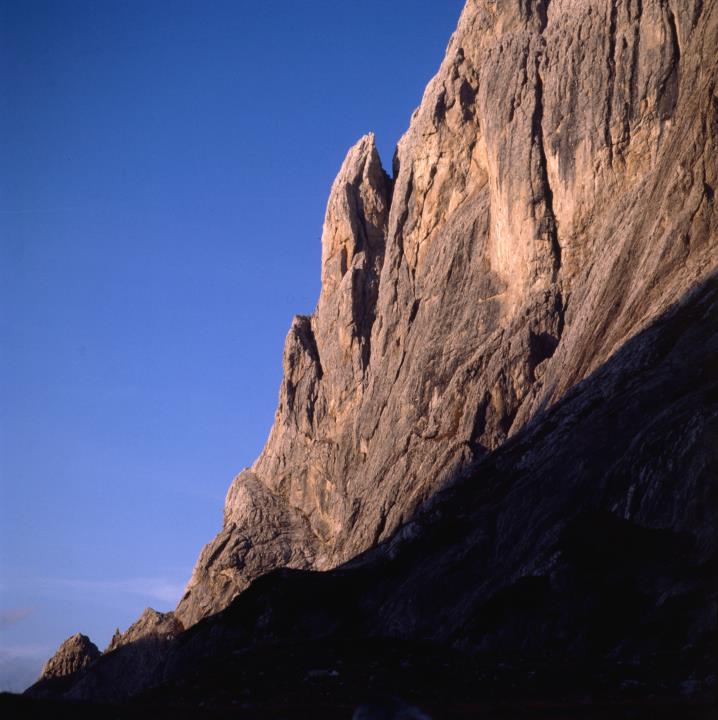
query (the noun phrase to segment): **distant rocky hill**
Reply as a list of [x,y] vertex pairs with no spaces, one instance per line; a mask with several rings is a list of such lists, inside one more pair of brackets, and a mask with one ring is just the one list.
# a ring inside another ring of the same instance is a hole
[[[339,703],[338,676],[348,697],[371,684],[371,663],[409,694],[450,686],[457,696],[492,687],[529,693],[575,688],[703,697],[715,684],[718,449],[718,225],[714,196],[718,172],[718,2],[705,0],[468,0],[443,62],[397,149],[389,178],[369,134],[350,150],[330,193],[322,240],[322,290],[314,315],[295,318],[285,344],[283,381],[274,426],[259,460],[236,477],[227,493],[223,529],[203,551],[174,615],[147,614],[101,656],[72,668],[58,658],[30,693],[55,696],[59,676],[67,698],[121,701],[129,697],[239,702],[238,677],[250,693],[266,687],[259,670],[277,662],[290,668],[272,687],[289,699],[305,697],[307,676]],[[421,663],[433,661],[457,671],[427,683]],[[314,656],[333,666],[311,677]]]

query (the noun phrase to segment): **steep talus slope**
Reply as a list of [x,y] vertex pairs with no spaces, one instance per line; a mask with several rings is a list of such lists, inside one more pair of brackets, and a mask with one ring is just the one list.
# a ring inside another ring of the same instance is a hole
[[[686,612],[697,626],[676,631],[705,638],[707,589],[680,572],[682,552],[698,570],[711,558],[714,517],[701,509],[716,481],[704,448],[714,436],[712,378],[696,347],[681,345],[693,366],[670,353],[671,337],[713,342],[712,273],[718,264],[718,233],[714,195],[718,177],[718,1],[707,0],[468,0],[437,76],[431,81],[394,158],[392,179],[384,172],[371,134],[352,147],[331,190],[322,240],[322,290],[314,315],[295,318],[286,340],[283,381],[274,426],[259,460],[234,479],[226,498],[223,529],[203,551],[175,615],[185,628],[222,609],[259,577],[277,568],[329,570],[380,544],[368,567],[332,573],[309,583],[349,581],[350,590],[329,593],[339,602],[298,618],[297,629],[318,624],[348,630],[335,616],[356,610],[366,629],[383,636],[425,638],[484,651],[517,649],[522,636],[532,652],[543,639],[567,637],[589,652],[580,624],[601,629],[587,599],[592,577],[607,577],[606,607],[619,600],[614,591],[645,567],[647,587],[632,586],[631,605],[664,622],[660,608],[690,585],[695,592]],[[222,627],[224,615],[170,640],[134,676],[126,659],[128,685],[114,688],[121,695],[178,675],[194,641],[198,653],[283,635],[268,617],[249,613],[242,638]],[[121,659],[144,646],[134,635],[130,646],[119,642],[72,690],[77,697],[106,694]],[[524,602],[523,582],[544,584],[538,634],[518,629],[497,597]],[[246,609],[253,597],[290,611],[273,593],[293,598],[295,580],[260,580],[232,606]],[[405,555],[396,549],[420,527],[411,520],[427,502],[443,509],[440,530],[422,530]],[[594,535],[611,543],[637,543],[616,575]],[[395,552],[406,558],[397,581],[381,578],[381,568]],[[696,390],[677,382],[676,401],[663,400],[674,370],[697,382]],[[462,501],[432,500],[438,491],[459,483]],[[568,585],[545,585],[554,565]],[[663,581],[656,554],[672,558]],[[215,646],[201,633],[218,627]],[[647,635],[635,635],[635,647],[648,647]],[[585,598],[571,612],[569,597]],[[681,300],[696,312],[675,310]],[[541,612],[558,616],[552,626]],[[436,582],[452,590],[436,593]]]
[[371,135],[351,149],[330,194],[322,242],[322,291],[315,315],[296,319],[287,338],[280,403],[268,443],[254,466],[236,478],[227,496],[224,529],[203,552],[177,613],[186,626],[221,608],[254,578],[275,567],[332,568],[392,534],[430,495],[522,427],[539,410],[558,399],[715,267],[717,238],[713,194],[718,178],[716,116],[716,10],[714,2],[554,0],[550,3],[468,1],[439,73],[432,81],[395,155],[393,184],[384,174]]

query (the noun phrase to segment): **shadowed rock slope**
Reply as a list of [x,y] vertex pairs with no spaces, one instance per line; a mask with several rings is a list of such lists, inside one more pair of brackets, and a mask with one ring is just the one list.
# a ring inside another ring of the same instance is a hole
[[[391,178],[384,172],[371,134],[348,153],[329,197],[322,240],[322,290],[314,315],[295,318],[287,338],[279,405],[268,442],[255,464],[235,478],[226,497],[223,529],[202,552],[174,618],[186,628],[225,608],[258,577],[278,568],[329,571],[377,545],[363,559],[325,576],[285,573],[261,579],[226,612],[191,629],[155,653],[156,669],[117,689],[121,696],[177,674],[184,650],[217,622],[218,645],[198,639],[198,654],[275,637],[297,637],[317,625],[346,636],[350,616],[372,636],[435,641],[473,653],[574,649],[581,657],[603,657],[610,646],[625,659],[659,652],[649,630],[607,622],[625,590],[634,622],[663,624],[688,593],[684,622],[675,632],[673,650],[706,642],[709,595],[703,570],[713,559],[714,516],[708,505],[715,490],[712,366],[705,361],[716,324],[711,275],[718,264],[718,232],[714,196],[718,175],[718,4],[713,0],[468,0],[443,62],[397,148]],[[78,697],[109,694],[114,659],[124,654],[122,639],[69,693]],[[304,585],[331,589],[336,602],[310,608]],[[691,338],[683,357],[670,354],[675,338]],[[228,631],[243,613],[243,636]],[[138,652],[143,639],[135,636],[125,652]],[[268,608],[252,615],[254,597]]]

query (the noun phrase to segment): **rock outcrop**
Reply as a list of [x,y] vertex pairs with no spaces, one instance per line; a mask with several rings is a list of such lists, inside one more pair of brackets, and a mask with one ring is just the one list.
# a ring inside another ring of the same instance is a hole
[[[41,677],[27,692],[31,696],[39,698],[63,695],[69,698],[80,699],[90,696],[100,687],[114,688],[104,693],[106,697],[124,698],[135,690],[143,689],[151,679],[158,660],[171,642],[184,631],[183,624],[171,613],[161,613],[147,607],[136,621],[123,634],[117,629],[103,654],[87,637],[79,633],[65,640],[44,668]],[[93,674],[85,673],[102,657],[111,657],[116,678],[107,677],[101,670]]]
[[63,642],[55,653],[44,666],[40,677],[33,687],[37,696],[57,694],[59,692],[64,692],[88,668],[100,658],[101,653],[95,644],[85,635],[77,633]]
[[224,528],[202,553],[176,614],[186,626],[222,608],[256,577],[276,567],[328,569],[391,536],[437,490],[446,486],[611,357],[621,346],[702,279],[717,265],[714,190],[718,178],[716,116],[716,12],[714,2],[653,0],[468,1],[439,73],[431,82],[394,159],[394,180],[385,176],[371,134],[351,149],[331,191],[322,238],[322,292],[314,315],[296,318],[286,340],[283,383],[274,426],[259,460],[235,479],[226,498]]
[[123,646],[131,644],[140,640],[156,639],[163,640],[169,640],[179,635],[184,629],[182,623],[171,613],[162,613],[148,607],[143,612],[136,622],[131,625],[125,633],[121,633],[119,629],[116,630],[105,652],[111,652]]
[[100,652],[87,636],[77,633],[63,642],[56,653],[45,665],[42,672],[41,679],[61,678],[82,671],[100,657]]

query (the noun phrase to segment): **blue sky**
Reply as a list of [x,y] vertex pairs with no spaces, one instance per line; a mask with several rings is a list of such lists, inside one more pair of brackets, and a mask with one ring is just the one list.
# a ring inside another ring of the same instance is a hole
[[278,397],[284,337],[294,314],[312,312],[319,293],[321,225],[329,188],[347,149],[364,133],[374,130],[386,168],[425,86],[438,67],[464,0],[306,0],[302,1],[0,0],[0,549],[0,688],[17,687],[66,636],[82,630],[103,649],[116,626],[125,629],[148,604],[162,611],[174,607],[202,545],[220,529],[223,498],[232,477],[255,459],[268,434]]

